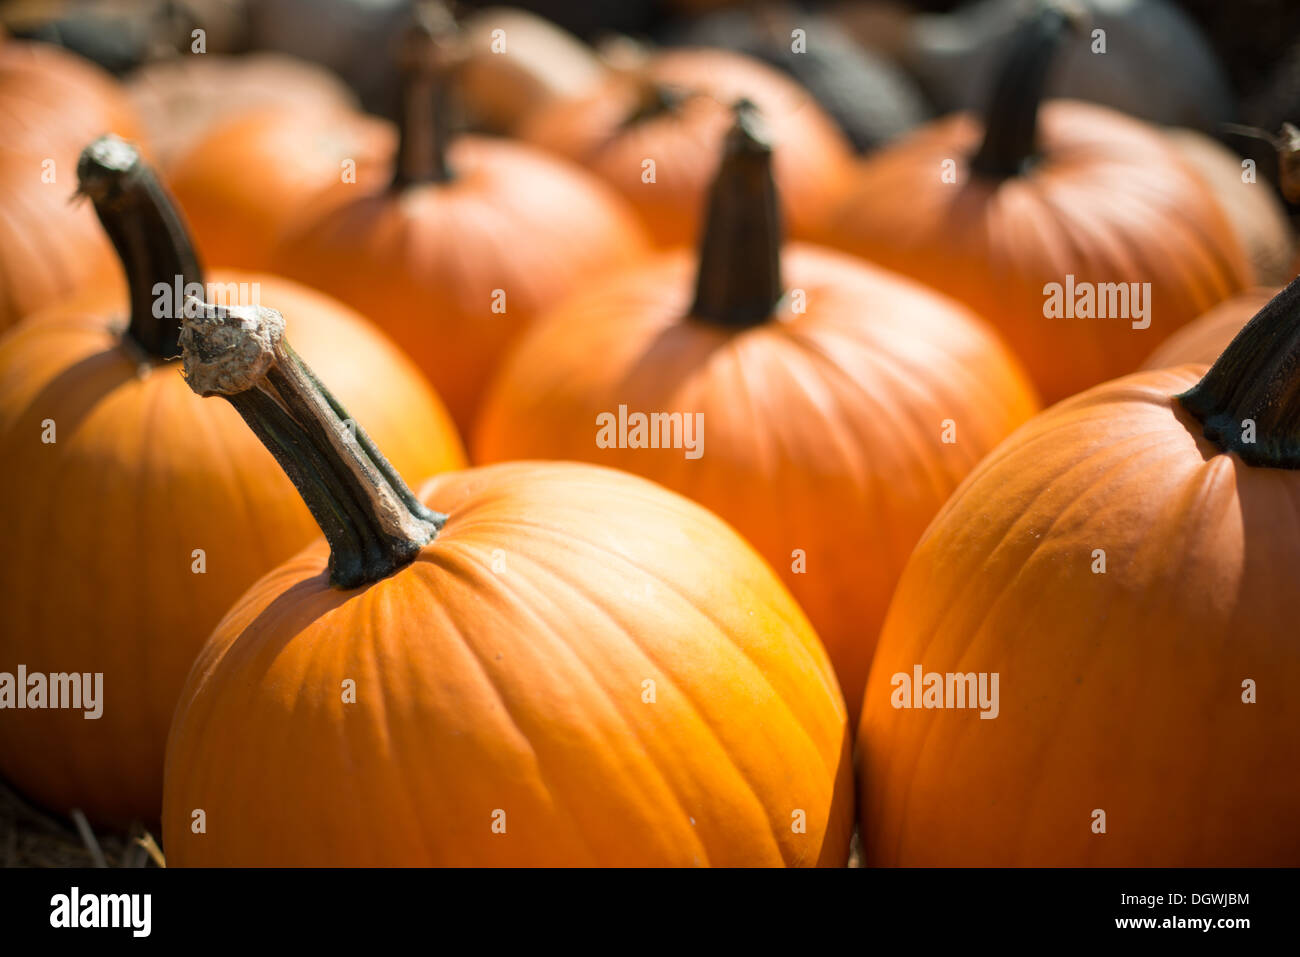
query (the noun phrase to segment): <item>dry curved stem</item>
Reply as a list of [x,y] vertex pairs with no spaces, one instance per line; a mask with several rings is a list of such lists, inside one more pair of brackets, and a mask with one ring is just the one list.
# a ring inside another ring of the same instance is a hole
[[173,302],[171,310],[163,309],[154,288],[160,284],[170,290],[179,282],[181,288],[204,282],[203,272],[183,220],[155,175],[134,146],[111,134],[96,139],[82,151],[77,165],[78,185],[77,196],[88,197],[123,266],[128,286],[131,312],[126,337],[153,360],[168,360],[179,356],[180,302]]
[[446,517],[427,508],[415,496],[373,442],[291,348],[284,334],[284,319],[277,311],[259,306],[219,306],[189,300],[180,338],[187,384],[200,396],[218,395],[230,401],[293,482],[330,544],[329,574],[332,586],[349,589],[373,583],[409,564],[445,523]]

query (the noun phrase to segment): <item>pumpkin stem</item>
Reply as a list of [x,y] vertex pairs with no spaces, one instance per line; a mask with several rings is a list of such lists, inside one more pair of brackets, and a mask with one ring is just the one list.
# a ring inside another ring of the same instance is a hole
[[447,163],[447,151],[451,135],[450,117],[455,103],[452,89],[461,57],[455,46],[456,23],[442,3],[415,5],[411,23],[404,33],[398,59],[401,76],[401,99],[399,125],[399,147],[392,187],[396,191],[415,184],[448,182],[454,177]]
[[696,292],[692,316],[733,328],[746,328],[768,320],[783,293],[780,266],[782,229],[780,209],[772,169],[772,146],[761,129],[756,107],[743,99],[734,106],[735,120],[725,142],[722,160],[711,188],[700,247]]
[[154,288],[161,284],[169,291],[203,284],[205,278],[185,225],[174,204],[135,147],[113,135],[106,135],[89,144],[78,157],[78,195],[90,197],[101,224],[116,249],[128,282],[131,318],[125,334],[150,356],[163,361],[179,356],[178,340],[183,303],[174,295],[170,308],[164,308],[168,297],[159,295]]
[[423,546],[434,539],[448,518],[423,506],[363,430],[290,347],[284,336],[284,320],[279,312],[259,306],[217,306],[190,299],[180,336],[185,378],[191,389],[201,396],[220,395],[229,400],[294,483],[330,545],[329,573],[331,585],[344,590],[376,582],[412,562]]
[[1076,21],[1067,10],[1055,4],[1047,4],[1021,24],[1012,40],[1009,52],[998,70],[988,107],[985,112],[985,135],[979,150],[970,161],[972,173],[991,179],[1005,179],[1019,175],[1037,156],[1037,132],[1039,107],[1044,95],[1051,64],[1063,38]]
[[1225,452],[1236,452],[1247,465],[1300,470],[1300,277],[1275,296],[1236,336],[1196,386],[1177,397],[1184,407],[1203,424],[1205,436]]

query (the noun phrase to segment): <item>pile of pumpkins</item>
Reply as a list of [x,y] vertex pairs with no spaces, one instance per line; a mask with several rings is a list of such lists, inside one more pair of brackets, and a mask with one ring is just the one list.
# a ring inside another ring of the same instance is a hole
[[[1219,865],[1300,863],[1300,631],[1300,284],[1282,204],[1216,142],[1095,104],[1047,96],[1055,59],[1093,43],[1072,12],[1046,3],[1018,24],[980,107],[924,122],[865,153],[792,77],[752,54],[706,48],[625,49],[600,59],[543,21],[512,11],[505,30],[457,28],[440,7],[420,7],[386,65],[401,81],[397,124],[362,114],[304,66],[193,56],[176,89],[214,89],[199,108],[157,83],[129,88],[55,47],[0,37],[0,579],[0,672],[103,675],[102,716],[0,699],[0,776],[34,802],[108,826],[159,822],[169,865],[844,865],[855,826],[872,865]],[[1048,313],[1050,287],[1124,290],[1129,314]],[[953,677],[995,676],[999,700],[952,706]],[[465,113],[493,117],[500,136],[461,131]]]

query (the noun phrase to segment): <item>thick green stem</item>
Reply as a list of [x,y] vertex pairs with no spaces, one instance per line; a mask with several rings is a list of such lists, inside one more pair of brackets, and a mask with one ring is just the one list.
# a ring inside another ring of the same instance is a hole
[[1248,465],[1300,470],[1300,277],[1278,294],[1241,330],[1195,387],[1177,397],[1184,407],[1202,423],[1205,436],[1225,452],[1236,452]]
[[1021,25],[1014,36],[1009,53],[999,69],[985,116],[985,134],[980,149],[971,160],[970,166],[973,173],[986,178],[1003,179],[1019,175],[1037,156],[1037,133],[1039,108],[1045,92],[1046,82],[1056,52],[1074,22],[1066,11],[1053,4],[1047,4]]
[[284,337],[284,320],[278,312],[258,306],[224,307],[191,301],[180,337],[187,383],[200,396],[222,395],[233,405],[292,480],[330,544],[329,571],[332,586],[347,589],[373,583],[409,564],[442,527],[447,518],[420,503],[369,437],[294,352]]
[[782,229],[780,209],[773,174],[771,144],[759,128],[757,113],[753,105],[743,101],[735,106],[735,121],[725,141],[723,157],[711,189],[700,248],[695,300],[691,311],[694,317],[733,328],[746,328],[768,320],[783,293],[780,264]]
[[451,113],[456,103],[453,88],[461,57],[455,46],[456,25],[444,5],[418,5],[404,35],[398,60],[402,86],[399,122],[399,146],[392,187],[396,191],[415,184],[448,182],[454,177],[446,159],[451,135]]
[[162,361],[180,355],[178,343],[183,295],[176,292],[204,282],[203,272],[185,226],[175,206],[134,146],[112,135],[97,139],[83,150],[78,162],[78,193],[90,197],[103,228],[115,247],[127,279],[130,302],[130,322],[125,334],[149,355]]

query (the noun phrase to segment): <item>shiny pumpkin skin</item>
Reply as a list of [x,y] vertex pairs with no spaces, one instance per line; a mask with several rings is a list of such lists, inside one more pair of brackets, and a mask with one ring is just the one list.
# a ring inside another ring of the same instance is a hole
[[[169,866],[343,865],[840,865],[847,860],[853,802],[845,709],[825,653],[794,601],[753,551],[707,511],[631,475],[567,463],[512,463],[439,476],[422,488],[420,498],[451,517],[412,564],[368,587],[341,592],[327,586],[323,539],[265,577],[238,602],[205,647],[189,680],[169,739],[163,827]],[[343,681],[356,681],[355,704],[341,704]],[[205,810],[206,834],[191,830],[195,808]],[[792,814],[806,811],[807,833],[794,833]],[[496,810],[505,812],[505,834],[492,831]],[[646,680],[655,681],[655,701],[643,701]]]
[[[256,579],[309,542],[319,531],[290,483],[231,406],[192,395],[176,363],[154,367],[118,337],[125,320],[125,301],[109,291],[93,291],[30,318],[0,342],[0,491],[7,503],[7,544],[0,561],[7,620],[0,632],[0,661],[36,672],[103,672],[105,703],[102,718],[86,721],[78,710],[8,710],[0,724],[0,774],[35,801],[59,811],[78,806],[96,821],[156,820],[160,809],[164,747],[173,708],[198,648],[234,600]],[[262,301],[281,307],[302,356],[331,381],[337,395],[408,475],[424,475],[463,465],[463,453],[447,415],[416,370],[362,318],[320,294],[274,276],[218,271],[211,282],[259,282]],[[193,549],[205,550],[206,573],[193,573]],[[41,443],[45,419],[55,421],[56,443]]]
[[[776,569],[812,620],[830,653],[853,720],[890,593],[913,545],[948,495],[981,457],[1038,409],[1033,390],[1015,360],[987,329],[961,306],[903,279],[832,251],[791,243],[781,256],[786,288],[805,290],[807,311],[796,315],[788,295],[771,320],[736,332],[689,318],[695,265],[685,250],[606,280],[545,316],[501,369],[471,445],[478,461],[539,457],[588,461],[642,474],[707,506],[735,526]],[[629,411],[703,413],[702,456],[687,460],[683,449],[604,449],[596,445],[597,416],[625,404]],[[956,422],[956,442],[942,441],[946,419]],[[795,549],[805,552],[805,572],[795,571]]]
[[1280,290],[1268,287],[1255,287],[1222,302],[1177,332],[1159,346],[1144,363],[1143,369],[1157,369],[1192,363],[1211,365],[1237,334]]
[[[983,124],[965,113],[937,121],[865,160],[819,240],[913,277],[960,300],[997,327],[1026,366],[1046,402],[1053,402],[1105,380],[1134,371],[1162,339],[1252,282],[1251,270],[1226,218],[1208,188],[1157,130],[1101,107],[1069,101],[1045,102],[1039,112],[1040,159],[1021,175],[993,181],[970,174],[968,159],[980,146]],[[1135,330],[1130,319],[1045,318],[1046,284],[1065,283],[1068,273],[1079,283],[1151,283],[1150,327]],[[955,162],[955,183],[942,181],[945,160]]]
[[[209,266],[268,270],[283,232],[308,209],[322,210],[383,186],[397,138],[389,123],[343,110],[302,112],[280,107],[255,109],[220,122],[169,166],[166,179],[169,189],[183,209],[203,262]],[[345,159],[355,162],[352,182],[343,181]]]
[[[289,232],[276,259],[278,271],[329,292],[379,323],[429,376],[462,432],[467,434],[487,382],[500,359],[537,312],[606,269],[632,261],[644,253],[645,237],[633,214],[607,188],[589,176],[525,145],[464,135],[452,143],[448,152],[453,178],[449,183],[426,183],[360,197],[317,216],[309,216]],[[504,313],[493,311],[498,289],[504,292]]]
[[[731,121],[731,105],[742,96],[757,104],[775,144],[775,169],[784,217],[792,236],[805,238],[818,229],[831,201],[839,195],[851,166],[848,141],[808,92],[786,76],[750,57],[718,50],[678,49],[655,54],[633,75],[612,74],[596,92],[545,106],[517,131],[521,138],[584,165],[613,187],[636,208],[658,246],[665,247],[694,243],[698,239],[707,190],[716,170],[721,144]],[[645,80],[689,93],[677,112],[629,123],[639,108],[639,84]],[[655,183],[643,182],[643,161],[655,160]]]
[[5,133],[0,148],[0,333],[30,313],[61,300],[87,284],[116,282],[116,260],[89,204],[70,202],[75,189],[77,152],[93,138],[110,130],[130,139],[139,135],[139,120],[112,78],[89,62],[49,44],[0,39],[0,129]]
[[[1135,374],[1087,391],[1034,418],[979,465],[931,525],[908,563],[891,606],[867,687],[856,755],[865,859],[873,865],[1192,866],[1300,864],[1300,831],[1294,811],[1300,799],[1300,702],[1286,690],[1300,682],[1300,654],[1293,605],[1300,583],[1300,472],[1251,467],[1204,439],[1200,424],[1170,397],[1194,385],[1206,369],[1200,365]],[[918,665],[935,672],[1000,672],[1000,716],[982,721],[974,711],[894,709],[890,677]],[[1243,679],[1258,681],[1258,703],[1243,704]],[[1094,574],[1094,549],[1105,549],[1106,574]],[[1092,832],[1094,809],[1106,813],[1106,833]]]

